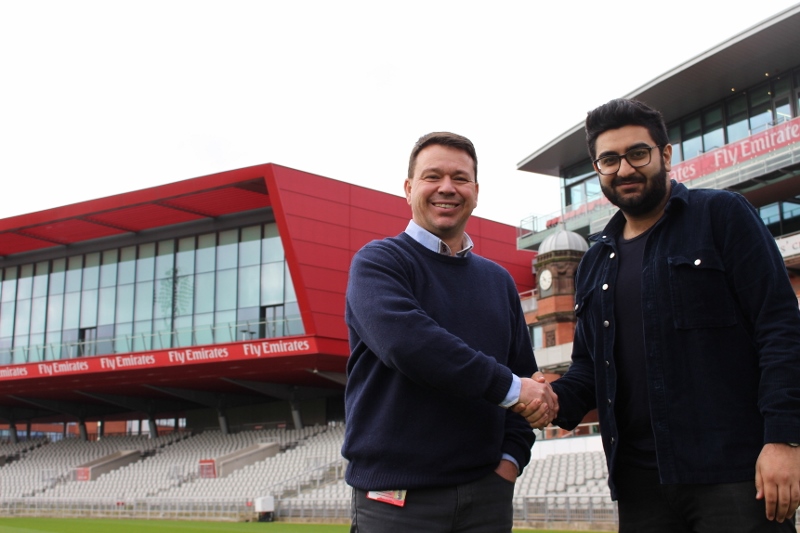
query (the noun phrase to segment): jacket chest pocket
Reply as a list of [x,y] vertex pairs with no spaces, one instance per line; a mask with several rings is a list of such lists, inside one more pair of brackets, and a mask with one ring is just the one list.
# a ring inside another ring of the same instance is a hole
[[667,257],[671,301],[675,327],[681,329],[719,327],[736,325],[735,301],[728,287],[723,263],[713,250],[700,250],[690,255]]

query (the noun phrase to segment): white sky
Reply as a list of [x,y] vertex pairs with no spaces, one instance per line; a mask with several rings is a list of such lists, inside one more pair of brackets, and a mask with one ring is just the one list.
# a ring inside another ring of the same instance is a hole
[[0,0],[0,218],[21,214],[242,167],[271,162],[400,195],[409,152],[418,136],[433,130],[449,130],[471,137],[478,151],[481,191],[476,215],[516,225],[525,217],[558,211],[560,203],[558,180],[515,170],[518,162],[583,119],[589,109],[629,92],[739,32],[794,4],[797,0],[760,0],[744,4],[722,0],[673,0],[669,2],[504,0],[494,1],[251,1],[223,0],[52,1]]

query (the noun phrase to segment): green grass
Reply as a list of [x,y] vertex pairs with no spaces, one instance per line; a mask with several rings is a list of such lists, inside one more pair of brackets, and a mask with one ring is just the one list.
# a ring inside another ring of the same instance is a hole
[[[171,533],[237,533],[241,532],[256,533],[349,533],[349,525],[334,525],[287,523],[279,522],[266,523],[202,522],[155,520],[89,519],[24,518],[0,518],[0,533]],[[514,533],[544,533],[544,530],[515,529]],[[547,530],[547,533],[577,533],[579,532]]]

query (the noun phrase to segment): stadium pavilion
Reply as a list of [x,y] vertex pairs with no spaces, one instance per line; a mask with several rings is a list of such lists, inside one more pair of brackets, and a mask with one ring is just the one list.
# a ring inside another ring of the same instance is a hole
[[[726,189],[742,193],[758,210],[781,250],[795,290],[800,296],[800,5],[796,5],[758,24],[647,83],[624,97],[639,99],[662,112],[667,123],[673,153],[671,177],[689,187]],[[558,177],[561,183],[562,207],[557,213],[523,219],[516,242],[520,250],[536,250],[537,287],[523,299],[539,364],[554,373],[563,373],[569,365],[574,327],[573,301],[575,268],[587,246],[586,237],[603,229],[616,210],[602,194],[586,148],[583,123],[579,123],[524,159],[518,166],[520,170]]]
[[[264,164],[0,220],[0,421],[12,442],[22,433],[77,433],[86,438],[98,434],[122,433],[133,429],[154,434],[178,428],[203,429],[294,428],[343,420],[343,392],[348,345],[343,313],[347,273],[352,255],[367,241],[402,232],[411,214],[406,199],[272,164]],[[516,249],[514,227],[474,217],[468,228],[477,252],[507,267],[522,292],[532,289],[531,253]]]

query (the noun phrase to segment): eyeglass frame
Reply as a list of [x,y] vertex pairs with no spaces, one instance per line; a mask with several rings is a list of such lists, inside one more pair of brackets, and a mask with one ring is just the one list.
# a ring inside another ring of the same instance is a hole
[[[656,148],[662,149],[665,145],[659,145],[649,146],[645,144],[644,145],[635,147],[622,154],[610,154],[602,156],[592,161],[594,169],[601,175],[607,176],[617,173],[621,167],[621,160],[624,158],[632,168],[641,168],[648,165],[652,162],[652,150]],[[599,160],[610,157],[615,157],[619,158],[617,169],[612,172],[605,173],[600,170],[597,163]],[[643,149],[647,149],[650,157],[646,163],[636,166],[628,158],[628,154],[636,150],[641,150]]]

